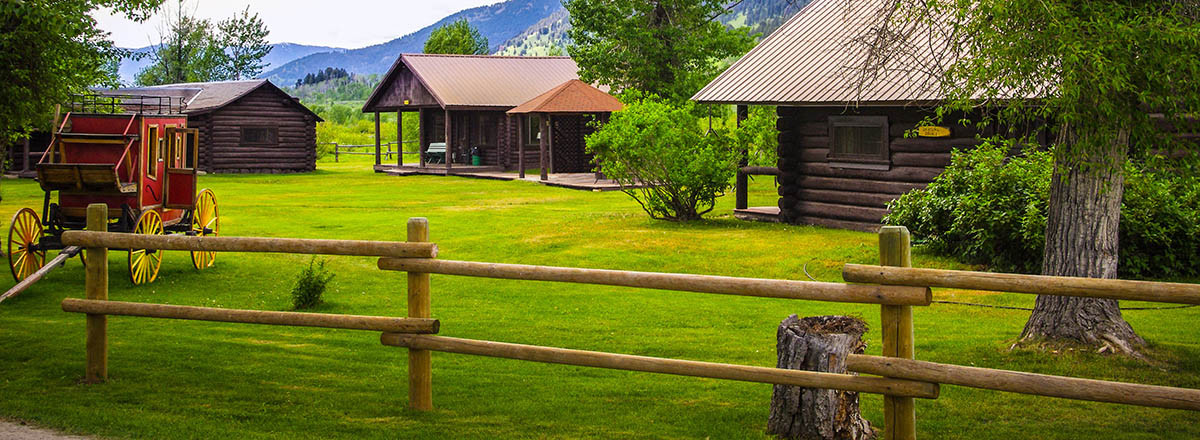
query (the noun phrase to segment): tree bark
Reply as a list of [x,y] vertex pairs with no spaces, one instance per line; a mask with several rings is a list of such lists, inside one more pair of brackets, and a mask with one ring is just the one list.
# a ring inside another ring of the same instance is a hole
[[[1100,278],[1117,278],[1120,212],[1124,182],[1123,165],[1126,159],[1129,141],[1127,133],[1121,133],[1104,147],[1086,155],[1078,153],[1083,147],[1072,150],[1070,145],[1088,145],[1095,133],[1084,133],[1065,125],[1059,134],[1050,197],[1042,273],[1046,275]],[[1117,300],[1039,295],[1032,313],[1022,333],[1022,341],[1044,339],[1073,341],[1110,350],[1137,355],[1136,349],[1145,343],[1123,318]]]
[[[811,440],[850,440],[871,439],[875,437],[868,421],[860,417],[858,392],[776,385],[772,396],[767,432],[783,438]],[[799,319],[796,315],[791,315],[780,324],[777,334],[778,368],[847,374],[845,360],[849,354],[863,354],[866,344],[861,340],[867,326],[859,319],[840,316],[824,316]]]

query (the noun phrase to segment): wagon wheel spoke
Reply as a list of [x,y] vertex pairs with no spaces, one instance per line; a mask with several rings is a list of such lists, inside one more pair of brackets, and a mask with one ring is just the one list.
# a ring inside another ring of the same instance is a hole
[[[205,188],[197,196],[195,205],[193,209],[192,230],[195,235],[204,236],[219,236],[219,216],[215,196],[211,190]],[[207,251],[192,251],[191,255],[194,267],[199,271],[212,266],[215,261],[215,252]]]
[[21,281],[41,268],[44,263],[44,251],[36,249],[42,237],[43,229],[37,214],[31,209],[23,208],[16,213],[12,219],[8,236],[7,250],[11,274],[17,282]]
[[[129,262],[130,278],[133,284],[138,285],[155,281],[160,267],[163,254],[162,250],[130,249],[128,257]],[[150,210],[142,213],[132,233],[138,234],[161,235],[164,231],[161,217],[156,211]]]

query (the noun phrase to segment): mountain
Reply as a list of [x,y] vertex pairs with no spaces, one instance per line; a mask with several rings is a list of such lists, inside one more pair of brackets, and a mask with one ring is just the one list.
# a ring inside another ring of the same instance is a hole
[[[314,53],[325,52],[337,53],[346,50],[332,47],[306,45],[291,43],[277,43],[272,45],[272,50],[264,59],[265,64],[264,72],[273,68]],[[153,61],[147,56],[137,59],[130,57],[121,60],[118,72],[123,82],[129,84],[133,84],[138,73]],[[149,54],[155,46],[149,46],[130,50],[135,54]]]
[[363,48],[330,53],[315,53],[293,61],[267,72],[264,76],[277,84],[292,84],[307,73],[315,72],[329,67],[342,68],[357,74],[384,74],[401,53],[422,53],[424,44],[433,30],[445,24],[464,18],[489,40],[490,50],[494,51],[505,41],[522,32],[562,7],[561,0],[508,0],[496,4],[467,9],[448,16],[431,25],[388,42]]
[[[559,8],[548,16],[504,42],[496,53],[502,55],[536,56],[545,54],[552,47],[566,48],[570,42],[566,32],[570,29],[570,17],[565,8]],[[771,33],[812,0],[743,0],[728,13],[721,17],[721,21],[730,27],[749,27],[752,34],[759,34],[761,38]]]

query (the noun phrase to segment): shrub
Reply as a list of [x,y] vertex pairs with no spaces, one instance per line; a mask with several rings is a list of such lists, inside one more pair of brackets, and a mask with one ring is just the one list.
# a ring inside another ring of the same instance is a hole
[[291,293],[293,300],[293,309],[297,310],[310,308],[322,303],[322,296],[328,282],[335,276],[325,268],[326,260],[317,261],[314,256],[308,267],[300,272],[296,284]]
[[739,130],[716,127],[709,133],[694,103],[667,103],[654,96],[627,95],[630,101],[622,111],[617,112],[597,131],[586,138],[587,150],[594,155],[604,174],[620,183],[624,192],[633,197],[652,218],[678,221],[695,220],[713,209],[716,199],[728,189],[736,168],[737,156],[734,146]]
[[[925,189],[911,191],[889,204],[890,214],[883,220],[888,224],[906,226],[935,253],[952,256],[966,263],[987,265],[996,270],[1009,272],[1040,273],[1043,254],[1053,159],[1049,152],[1031,150],[1010,158],[1006,146],[985,144],[973,150],[953,152],[951,165]],[[1121,216],[1119,274],[1125,278],[1193,277],[1200,274],[1200,266],[1194,263],[1200,256],[1200,182],[1193,173],[1179,173],[1163,166],[1161,160],[1126,164],[1126,183]]]

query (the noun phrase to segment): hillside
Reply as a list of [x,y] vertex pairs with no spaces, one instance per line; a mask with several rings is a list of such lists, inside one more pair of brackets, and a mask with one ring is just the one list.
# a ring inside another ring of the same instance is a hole
[[[344,51],[344,49],[322,46],[316,46],[291,43],[278,43],[272,45],[272,50],[264,59],[265,63],[264,72],[310,54],[322,52],[336,52]],[[118,72],[123,82],[132,85],[138,73],[153,61],[148,57],[144,57],[140,59],[126,58],[121,61]],[[148,54],[155,46],[147,46],[142,48],[130,49],[134,54]]]
[[[569,15],[565,8],[560,7],[548,16],[506,41],[495,52],[500,55],[513,55],[530,56],[543,55],[553,46],[565,48],[568,44],[567,32],[570,28]],[[721,21],[732,27],[749,27],[751,32],[766,37],[807,4],[811,0],[744,0],[729,13],[722,17]]]
[[467,9],[448,16],[431,25],[409,34],[382,44],[334,53],[316,53],[293,61],[267,72],[264,76],[279,84],[293,84],[306,73],[318,71],[327,67],[342,68],[357,74],[381,74],[386,72],[400,53],[419,53],[432,30],[445,24],[464,18],[479,30],[482,35],[487,38],[493,52],[505,41],[529,28],[561,7],[560,0],[508,0],[496,4]]

